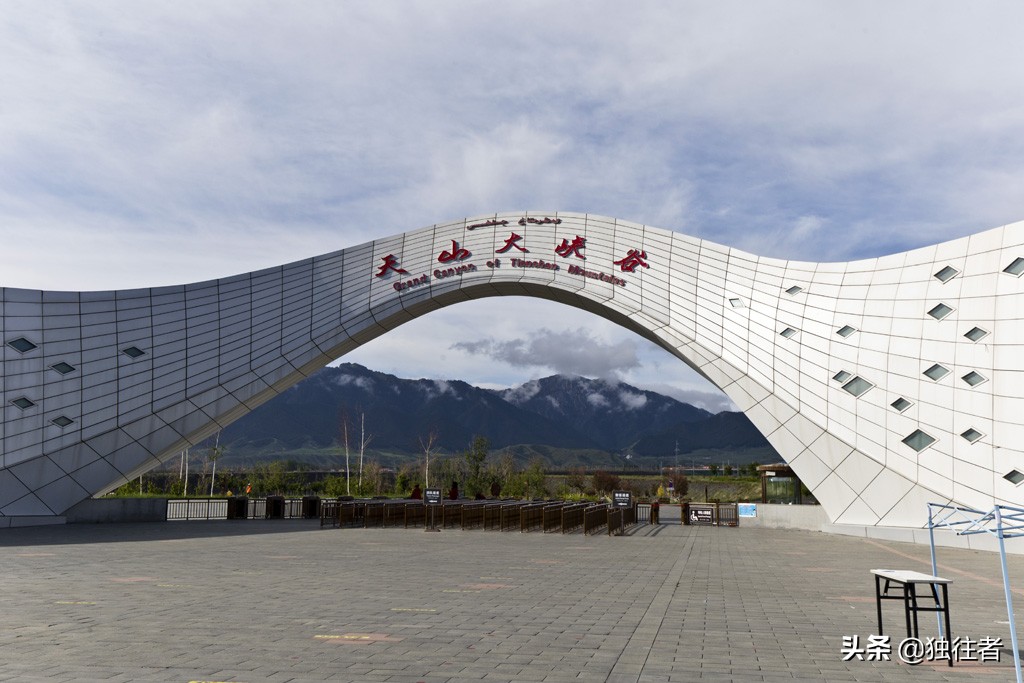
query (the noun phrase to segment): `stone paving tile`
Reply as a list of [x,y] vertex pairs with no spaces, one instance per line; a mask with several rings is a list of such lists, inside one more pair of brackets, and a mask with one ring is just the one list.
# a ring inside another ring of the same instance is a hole
[[[122,525],[88,525],[9,529],[0,532],[0,681],[211,681],[303,683],[310,681],[504,681],[666,683],[678,681],[1011,681],[1012,657],[992,666],[907,666],[897,662],[841,661],[843,635],[866,637],[876,629],[871,567],[928,570],[928,547],[796,531],[678,526],[642,527],[625,537],[454,531],[431,534],[410,530],[321,530],[315,521],[241,521]],[[996,554],[940,548],[940,572],[955,580],[950,594],[954,635],[1009,637]],[[899,635],[903,623],[897,602],[885,605],[886,628]],[[1011,575],[1024,577],[1024,557],[1010,556]],[[935,635],[935,619],[922,615],[922,635]]]

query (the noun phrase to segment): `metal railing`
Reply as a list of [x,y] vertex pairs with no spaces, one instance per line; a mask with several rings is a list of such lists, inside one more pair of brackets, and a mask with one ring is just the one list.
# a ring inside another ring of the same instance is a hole
[[461,513],[461,528],[464,530],[476,528],[485,528],[485,520],[486,506],[479,503],[467,503],[460,505]]
[[607,515],[608,507],[604,504],[589,506],[584,512],[584,519],[583,528],[584,534],[588,535],[596,532],[599,528],[607,523]]
[[[274,519],[325,518],[318,508],[324,502],[315,497],[289,498],[271,496],[267,498],[245,498],[247,497],[168,499],[167,504],[166,521],[178,521],[240,519]],[[329,508],[332,514],[337,514],[336,501],[326,501],[333,505]]]
[[568,504],[565,505],[545,507],[542,512],[542,528],[543,532],[550,532],[561,528],[564,511]]
[[738,526],[739,522],[738,511],[738,505],[735,503],[719,503],[717,506],[717,522],[719,526]]
[[586,503],[577,504],[565,507],[562,511],[561,528],[561,533],[567,533],[584,526],[585,518],[585,512],[590,505]]
[[[637,505],[617,509],[605,503],[576,503],[565,501],[532,501],[488,500],[484,501],[446,501],[433,508],[434,524],[444,528],[478,529],[528,532],[533,531],[570,533],[580,531],[590,535],[604,529],[610,535],[620,535],[646,515],[638,512]],[[319,514],[322,527],[329,525],[338,528],[423,528],[429,523],[430,507],[419,500],[338,500],[319,501]],[[299,510],[290,503],[303,503],[300,499],[285,504],[286,514],[293,515]]]
[[[367,500],[331,499],[322,500],[316,497],[294,498],[272,496],[265,498],[206,498],[172,499],[167,501],[166,520],[172,521],[243,519],[277,519],[320,518],[321,527],[329,525],[336,528],[415,528],[424,527],[428,521],[428,508],[423,501],[371,499]],[[434,509],[434,522],[444,528],[454,528],[528,532],[533,531],[570,533],[580,529],[586,534],[596,533],[599,527],[606,525],[609,534],[621,535],[628,527],[649,516],[649,505],[636,505],[626,508],[611,508],[605,503],[575,503],[564,501],[544,501],[489,500],[485,501],[446,501]],[[715,507],[715,523],[736,525],[738,519],[735,505],[722,504]]]
[[520,532],[527,532],[538,528],[543,530],[544,526],[544,515],[546,510],[551,509],[559,509],[562,507],[560,503],[535,503],[523,506],[520,510]]
[[634,506],[634,523],[646,523],[650,521],[651,505],[650,503],[639,503]]
[[167,521],[219,520],[227,519],[228,513],[228,499],[219,498],[206,498],[204,499],[172,499],[167,501],[167,510],[166,517]]
[[625,524],[624,519],[626,511],[635,509],[631,506],[628,508],[610,508],[607,512],[607,531],[608,535],[622,535],[625,530]]

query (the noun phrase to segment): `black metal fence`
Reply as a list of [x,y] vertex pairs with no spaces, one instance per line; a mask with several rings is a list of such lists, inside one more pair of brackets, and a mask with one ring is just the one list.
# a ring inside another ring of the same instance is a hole
[[603,531],[616,535],[622,534],[639,519],[635,505],[627,508],[616,508],[604,503],[580,503],[564,501],[520,501],[510,500],[462,501],[444,501],[441,505],[429,506],[419,500],[338,500],[323,500],[320,505],[321,526],[331,526],[335,528],[420,528],[429,527],[450,529],[508,531],[555,533],[568,533],[580,531],[591,534]]
[[316,518],[320,516],[321,501],[318,497],[288,498],[281,497],[253,498],[241,497],[228,498],[204,498],[170,499],[167,502],[166,520],[173,521],[219,520],[232,519],[269,519]]
[[[450,528],[551,533],[575,533],[593,534],[605,531],[610,535],[622,535],[629,527],[649,520],[649,504],[636,504],[623,508],[615,508],[607,504],[568,501],[470,500],[446,501],[432,508],[419,500],[294,498],[275,496],[252,498],[242,496],[231,498],[196,498],[167,500],[167,521],[319,518],[322,527],[329,525],[336,528]],[[714,524],[737,524],[736,508],[723,505],[713,506]]]
[[166,517],[168,521],[180,521],[223,519],[228,519],[228,499],[190,499],[168,500]]
[[[320,519],[321,525],[342,528],[422,528],[426,526],[449,528],[551,533],[569,533],[581,531],[586,535],[606,530],[608,534],[620,535],[633,525],[647,523],[650,518],[650,505],[645,503],[617,509],[605,503],[561,501],[475,500],[444,501],[432,510],[420,500],[356,499],[322,499],[318,497],[288,498],[277,496],[254,498],[242,496],[231,498],[196,498],[167,500],[167,521],[243,519]],[[737,526],[739,522],[737,503],[696,503],[682,504],[682,523],[695,525]]]

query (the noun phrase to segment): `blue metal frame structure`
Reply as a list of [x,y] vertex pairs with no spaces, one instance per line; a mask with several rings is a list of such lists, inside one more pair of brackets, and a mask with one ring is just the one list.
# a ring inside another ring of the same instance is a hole
[[[1017,683],[1023,683],[1020,652],[1019,652],[1008,572],[1004,539],[1024,536],[1024,508],[1002,505],[998,505],[987,511],[945,504],[928,503],[928,525],[930,544],[932,574],[937,575],[936,549],[934,532],[937,527],[949,529],[962,536],[966,536],[987,533],[996,537],[998,541],[1004,591],[1011,637],[1016,679]],[[941,618],[939,620],[939,633],[944,637]]]

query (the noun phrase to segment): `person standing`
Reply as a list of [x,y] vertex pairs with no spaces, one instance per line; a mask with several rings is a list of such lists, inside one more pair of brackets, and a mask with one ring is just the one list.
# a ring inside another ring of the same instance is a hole
[[653,499],[650,510],[650,524],[659,524],[659,512],[660,504],[658,499]]

